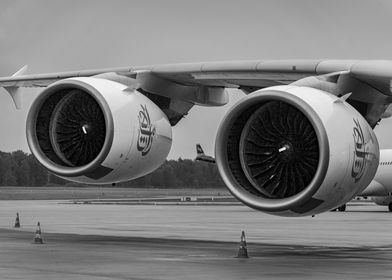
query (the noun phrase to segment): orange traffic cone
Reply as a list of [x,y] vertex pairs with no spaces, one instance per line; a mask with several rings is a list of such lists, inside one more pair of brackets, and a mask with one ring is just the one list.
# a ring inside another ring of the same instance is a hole
[[238,253],[237,258],[249,258],[248,254],[246,241],[245,238],[245,233],[246,232],[242,231],[241,239]]
[[44,243],[41,235],[41,231],[40,222],[38,222],[35,234],[34,243],[37,244],[42,244]]
[[18,211],[16,214],[16,218],[14,226],[16,228],[20,228],[21,224],[20,226],[20,221]]

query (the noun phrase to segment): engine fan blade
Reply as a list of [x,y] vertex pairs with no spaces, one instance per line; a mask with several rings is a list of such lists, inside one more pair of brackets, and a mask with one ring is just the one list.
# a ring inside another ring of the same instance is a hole
[[293,106],[281,101],[271,101],[264,104],[254,112],[245,125],[241,135],[240,146],[240,156],[241,164],[245,174],[256,190],[267,198],[278,199],[286,198],[299,193],[307,187],[316,173],[319,156],[319,150],[316,133],[311,123],[302,112]]
[[69,166],[81,166],[87,164],[96,158],[100,152],[104,144],[106,131],[104,115],[98,103],[93,97],[78,89],[74,89],[64,96],[57,104],[53,111],[49,128],[50,140],[56,154],[61,160]]

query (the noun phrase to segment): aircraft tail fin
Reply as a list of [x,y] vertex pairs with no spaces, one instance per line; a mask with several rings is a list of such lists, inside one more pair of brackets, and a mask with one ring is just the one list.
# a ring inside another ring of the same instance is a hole
[[202,161],[211,163],[215,163],[215,159],[211,156],[205,155],[205,154],[200,144],[198,144],[197,143],[196,148],[197,155],[195,160],[198,161]]
[[200,156],[205,155],[203,150],[200,144],[197,144],[196,147],[197,155]]

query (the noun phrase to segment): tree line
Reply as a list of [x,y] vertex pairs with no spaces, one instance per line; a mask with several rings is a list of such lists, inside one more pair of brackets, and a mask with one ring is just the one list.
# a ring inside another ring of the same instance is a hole
[[[118,184],[118,186],[125,187],[148,187],[171,188],[179,188],[192,187],[196,188],[217,187],[223,187],[224,185],[215,164],[179,158],[178,160],[167,160],[163,165],[153,172],[147,175],[134,180]],[[14,152],[8,153],[0,151],[0,186],[46,186],[65,185],[82,186],[83,184],[72,183],[56,176],[52,174],[42,167],[32,154],[28,154],[19,150]]]

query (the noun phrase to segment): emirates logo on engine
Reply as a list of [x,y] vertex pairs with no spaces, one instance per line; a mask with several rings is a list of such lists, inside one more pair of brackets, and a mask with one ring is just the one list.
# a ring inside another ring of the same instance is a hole
[[354,157],[352,169],[352,173],[351,174],[355,181],[356,182],[358,182],[361,178],[363,176],[366,164],[366,157],[367,153],[365,148],[366,148],[362,129],[360,125],[359,121],[354,119],[354,121],[355,125],[353,129],[354,147]]
[[148,154],[152,146],[153,138],[155,134],[155,127],[151,122],[149,114],[146,105],[141,105],[142,110],[139,111],[138,120],[139,118],[139,127],[138,134],[137,149],[142,153],[142,157]]

